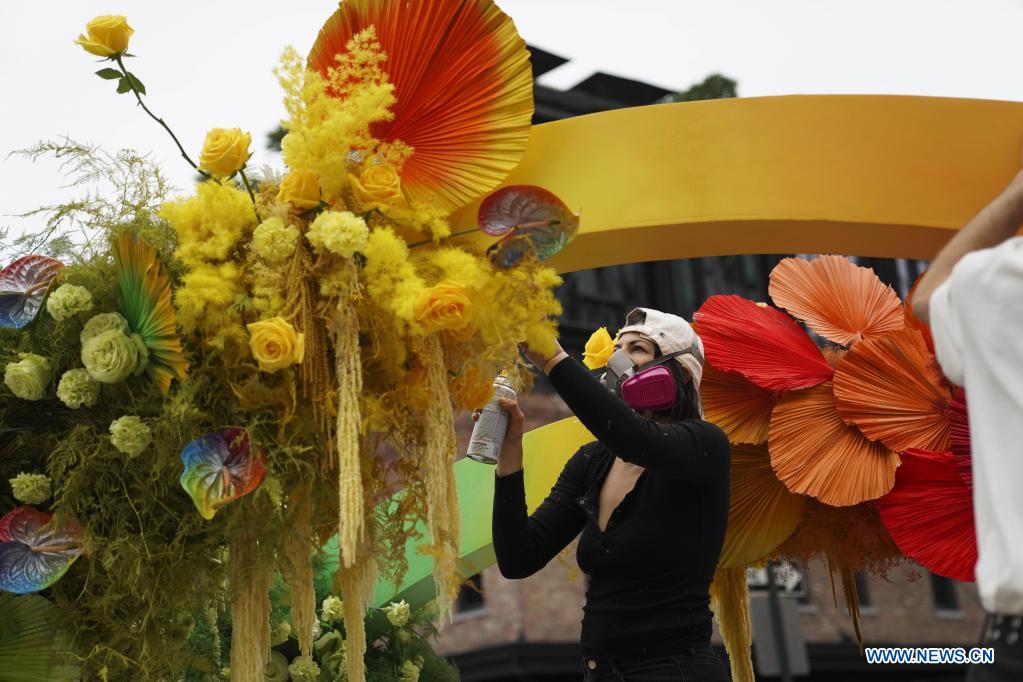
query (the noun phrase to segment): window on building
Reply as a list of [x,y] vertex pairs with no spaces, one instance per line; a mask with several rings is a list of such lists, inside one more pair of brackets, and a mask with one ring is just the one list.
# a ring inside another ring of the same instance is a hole
[[468,578],[466,582],[462,584],[455,606],[455,613],[464,613],[482,610],[484,607],[484,598],[482,590],[482,576],[478,573]]
[[863,572],[857,571],[855,574],[855,584],[857,592],[859,607],[861,614],[868,614],[873,613],[877,610],[872,601],[868,578]]
[[939,615],[957,615],[961,613],[955,581],[930,572],[931,587],[935,608]]

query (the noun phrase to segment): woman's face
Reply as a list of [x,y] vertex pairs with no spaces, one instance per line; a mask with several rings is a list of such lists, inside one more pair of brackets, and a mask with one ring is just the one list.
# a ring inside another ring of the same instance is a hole
[[643,337],[637,332],[627,332],[622,334],[615,345],[616,349],[621,349],[629,355],[635,365],[642,365],[655,359],[655,346],[653,342]]

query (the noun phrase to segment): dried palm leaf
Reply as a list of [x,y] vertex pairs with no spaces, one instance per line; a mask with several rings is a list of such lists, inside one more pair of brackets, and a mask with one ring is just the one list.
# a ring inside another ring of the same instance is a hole
[[783,395],[772,414],[769,442],[772,466],[777,476],[792,492],[810,495],[829,505],[845,506],[880,497],[890,490],[895,481],[895,470],[899,463],[899,456],[880,443],[869,442],[856,428],[845,424],[836,411],[831,381],[818,386]]
[[862,339],[882,335],[902,328],[904,323],[901,302],[893,289],[883,284],[871,269],[857,266],[842,256],[820,256],[811,261],[795,258],[787,258],[778,263],[770,275],[769,293],[774,303],[806,323],[809,328],[830,341],[847,346]]
[[834,394],[838,412],[846,423],[856,425],[868,439],[883,442],[889,449],[899,452],[912,448],[943,452],[949,448],[949,410],[951,391],[937,367],[934,357],[928,350],[920,332],[912,328],[905,328],[882,337],[865,340],[851,348],[837,367],[834,378]]

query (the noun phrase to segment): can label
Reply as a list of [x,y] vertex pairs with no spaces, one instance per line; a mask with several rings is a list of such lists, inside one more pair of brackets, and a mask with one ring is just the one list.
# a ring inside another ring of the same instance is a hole
[[473,430],[466,454],[470,458],[476,461],[489,464],[496,464],[506,435],[509,418],[508,413],[500,407],[498,401],[501,397],[515,400],[517,394],[503,377],[498,377],[494,382],[494,395],[481,412]]

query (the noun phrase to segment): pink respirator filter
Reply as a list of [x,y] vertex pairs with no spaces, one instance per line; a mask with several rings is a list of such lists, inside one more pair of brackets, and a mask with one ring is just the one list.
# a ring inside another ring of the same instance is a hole
[[664,410],[669,408],[674,404],[676,395],[676,387],[674,378],[670,370],[661,364],[638,373],[621,384],[621,397],[626,404],[637,410]]

